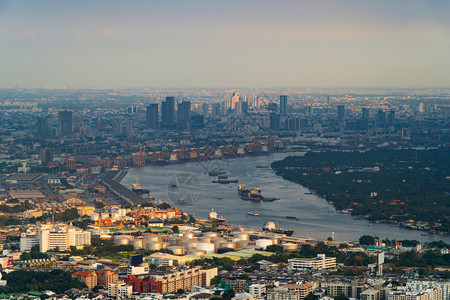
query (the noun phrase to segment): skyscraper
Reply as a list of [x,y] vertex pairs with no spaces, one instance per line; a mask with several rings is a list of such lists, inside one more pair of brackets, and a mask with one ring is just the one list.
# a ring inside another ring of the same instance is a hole
[[175,120],[175,98],[173,97],[168,96],[164,102],[162,102],[162,128],[170,129],[174,129],[176,125]]
[[287,111],[287,96],[285,95],[281,95],[280,98],[280,112],[281,116],[282,116],[286,115]]
[[37,118],[36,131],[37,129],[36,135],[37,133],[37,138],[42,139],[46,139],[50,137],[50,129],[48,123],[48,117],[46,116],[38,116]]
[[369,108],[363,108],[362,111],[362,119],[367,120],[369,120],[370,117]]
[[59,111],[58,116],[59,116],[60,134],[62,136],[68,136],[72,135],[72,111],[66,110],[62,110],[64,111]]
[[178,129],[181,130],[189,130],[190,128],[190,121],[191,113],[190,115],[191,106],[191,102],[189,101],[182,101],[182,102],[178,104],[178,116],[177,121]]
[[270,113],[270,129],[272,129],[276,130],[280,129],[280,115],[277,113]]
[[345,118],[345,105],[338,105],[337,110],[337,117],[339,122],[344,122]]
[[146,128],[149,129],[156,129],[158,128],[159,120],[159,109],[158,104],[150,104],[147,106],[146,113]]

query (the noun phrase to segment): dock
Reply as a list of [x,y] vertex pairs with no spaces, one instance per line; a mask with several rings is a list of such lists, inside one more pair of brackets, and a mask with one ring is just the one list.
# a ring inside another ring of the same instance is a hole
[[126,175],[128,171],[107,171],[103,177],[101,181],[109,190],[117,196],[134,206],[139,205],[146,203],[146,200],[141,197],[132,191],[121,184],[120,182]]

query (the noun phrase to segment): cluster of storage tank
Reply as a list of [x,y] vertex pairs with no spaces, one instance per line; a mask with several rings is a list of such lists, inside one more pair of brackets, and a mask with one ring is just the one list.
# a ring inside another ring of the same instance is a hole
[[[131,245],[136,249],[143,249],[155,251],[166,249],[170,250],[176,255],[183,255],[187,254],[200,256],[205,254],[226,252],[238,249],[250,249],[259,248],[266,249],[266,247],[274,244],[278,244],[278,241],[274,239],[261,239],[254,241],[250,241],[250,234],[247,232],[233,232],[231,236],[223,237],[214,232],[200,233],[189,232],[177,235],[172,235],[168,237],[164,237],[157,235],[145,235],[137,237],[129,235],[118,235],[114,236],[114,243],[117,245]],[[283,248],[287,250],[296,250],[297,244],[282,244]]]

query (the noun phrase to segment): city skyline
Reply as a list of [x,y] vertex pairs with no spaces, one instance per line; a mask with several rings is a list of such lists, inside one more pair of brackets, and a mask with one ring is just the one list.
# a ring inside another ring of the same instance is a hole
[[88,87],[162,87],[166,88],[217,87],[246,87],[269,88],[273,87],[358,88],[392,87],[409,88],[437,87],[450,88],[450,61],[447,56],[450,45],[450,23],[444,13],[450,9],[449,2],[401,1],[394,3],[385,1],[371,2],[342,1],[337,4],[331,1],[311,2],[284,1],[280,2],[258,1],[217,3],[203,1],[135,2],[130,5],[119,2],[83,2],[79,3],[46,1],[37,4],[18,1],[1,1],[0,6],[0,41],[2,45],[0,87],[42,87],[53,86]]

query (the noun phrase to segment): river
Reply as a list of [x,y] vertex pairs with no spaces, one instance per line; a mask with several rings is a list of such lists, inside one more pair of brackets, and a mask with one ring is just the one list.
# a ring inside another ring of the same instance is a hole
[[[128,187],[134,182],[137,174],[142,187],[150,190],[152,197],[166,201],[186,212],[200,218],[207,218],[209,212],[213,209],[230,223],[260,229],[267,220],[277,220],[282,228],[287,228],[291,225],[295,235],[312,237],[318,239],[327,239],[334,232],[335,240],[346,241],[356,241],[361,236],[367,234],[381,238],[418,240],[422,242],[438,240],[450,242],[450,236],[422,236],[421,232],[409,230],[385,224],[374,224],[364,220],[357,220],[353,216],[339,213],[324,199],[314,194],[310,194],[308,189],[298,184],[286,180],[274,174],[273,170],[268,167],[272,161],[280,160],[289,155],[304,155],[304,153],[276,153],[266,156],[256,156],[159,166],[150,166],[130,169],[126,177],[122,180],[122,184]],[[242,183],[249,187],[256,186],[260,187],[263,196],[281,198],[277,201],[256,203],[242,200],[237,192],[237,185]],[[228,177],[238,179],[240,183],[226,184],[211,183],[214,178],[207,175],[209,170],[218,170],[225,171]],[[248,211],[259,213],[259,217],[246,215]],[[286,219],[286,216],[296,216],[299,220]],[[175,203],[183,198],[184,204]],[[266,168],[256,168],[262,165]]]

